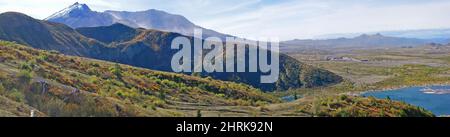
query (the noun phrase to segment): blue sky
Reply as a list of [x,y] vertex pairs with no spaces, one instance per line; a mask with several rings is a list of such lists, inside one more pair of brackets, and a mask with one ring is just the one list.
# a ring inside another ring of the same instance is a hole
[[24,13],[39,19],[42,19],[76,2],[85,3],[89,5],[92,9],[97,11],[112,10],[118,10],[135,11],[151,9],[157,9],[166,11],[171,13],[183,15],[196,24],[225,33],[249,38],[268,37],[277,37],[283,40],[298,38],[312,38],[319,35],[337,33],[346,33],[369,32],[392,30],[427,29],[436,28],[450,28],[450,1],[446,0],[0,0],[0,12],[11,11],[16,11]]

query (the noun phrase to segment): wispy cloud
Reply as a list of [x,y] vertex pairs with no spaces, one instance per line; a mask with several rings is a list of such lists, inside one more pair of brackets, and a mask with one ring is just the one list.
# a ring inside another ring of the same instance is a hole
[[386,1],[375,1],[353,2],[341,0],[337,1],[329,0],[323,1],[290,1],[261,7],[250,12],[232,16],[225,16],[214,18],[214,20],[205,21],[203,25],[217,29],[220,31],[244,37],[257,36],[264,36],[279,37],[283,39],[306,38],[312,38],[317,35],[332,33],[362,32],[371,31],[397,30],[414,29],[441,28],[446,28],[450,27],[450,14],[445,13],[450,13],[450,2],[446,1],[421,1],[408,3],[403,1],[396,1],[392,2]]
[[135,11],[151,9],[158,9],[185,16],[196,24],[222,32],[243,37],[278,37],[282,39],[307,38],[312,38],[317,35],[332,33],[343,33],[392,30],[439,28],[450,28],[450,1],[446,0],[285,0],[281,1],[265,0],[188,0],[79,0],[0,0],[0,12],[11,11],[17,11],[42,19],[77,1],[88,4],[93,9],[99,11],[110,10],[120,10]]

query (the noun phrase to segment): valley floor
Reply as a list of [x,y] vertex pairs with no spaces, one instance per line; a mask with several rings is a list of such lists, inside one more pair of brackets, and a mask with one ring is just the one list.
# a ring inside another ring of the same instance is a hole
[[373,49],[338,50],[308,50],[296,53],[289,53],[290,56],[314,66],[325,69],[344,77],[345,81],[339,84],[328,87],[315,88],[311,89],[303,89],[291,90],[288,92],[278,92],[273,94],[280,97],[294,95],[301,97],[317,98],[321,98],[330,96],[349,95],[358,95],[362,92],[376,90],[392,89],[413,86],[442,85],[450,85],[450,46],[438,45],[428,45],[411,48]]
[[[290,55],[311,65],[329,70],[345,78],[348,82],[361,87],[366,86],[379,89],[418,85],[450,84],[450,46],[434,46],[428,45],[412,48],[373,49],[360,50],[342,51],[337,50],[333,51],[307,51],[299,53],[291,53]],[[327,57],[341,58],[342,57],[355,60],[327,60]]]

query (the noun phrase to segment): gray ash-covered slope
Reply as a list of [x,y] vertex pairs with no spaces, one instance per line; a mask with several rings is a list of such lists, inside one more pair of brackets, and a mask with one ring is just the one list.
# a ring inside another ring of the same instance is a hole
[[73,28],[88,27],[109,26],[114,24],[119,23],[135,28],[155,29],[157,30],[180,33],[184,35],[193,36],[195,28],[203,30],[204,37],[214,36],[223,38],[230,35],[223,34],[209,29],[203,28],[193,23],[187,19],[183,16],[169,13],[162,11],[153,9],[142,11],[131,12],[125,11],[114,11],[110,10],[103,12],[99,12],[91,10],[86,4],[80,4],[78,2],[44,19],[51,22],[63,23]]

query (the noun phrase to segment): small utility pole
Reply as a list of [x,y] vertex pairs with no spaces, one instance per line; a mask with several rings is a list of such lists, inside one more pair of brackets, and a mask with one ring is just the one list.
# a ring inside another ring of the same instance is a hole
[[35,117],[35,110],[31,110],[30,115],[30,117]]

